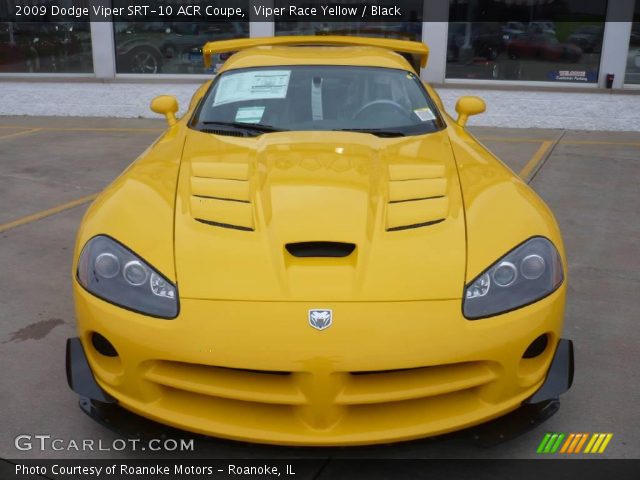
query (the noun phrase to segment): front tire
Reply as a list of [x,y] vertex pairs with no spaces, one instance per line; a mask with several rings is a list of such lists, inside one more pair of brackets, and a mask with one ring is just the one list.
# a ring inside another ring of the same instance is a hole
[[162,59],[160,55],[152,49],[143,47],[135,49],[126,56],[124,62],[124,69],[127,73],[146,74],[153,74],[161,72],[162,63]]

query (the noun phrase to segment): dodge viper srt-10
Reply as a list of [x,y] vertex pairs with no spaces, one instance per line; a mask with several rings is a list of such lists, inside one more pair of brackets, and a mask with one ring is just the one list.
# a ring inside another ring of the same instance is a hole
[[153,99],[151,110],[165,115],[169,128],[91,204],[78,231],[72,278],[79,336],[67,341],[67,378],[86,412],[98,418],[111,405],[134,417],[204,435],[275,444],[304,445],[345,445],[378,443],[437,435],[512,416],[524,409],[548,416],[573,381],[572,341],[561,338],[566,291],[566,261],[561,235],[551,211],[531,189],[464,129],[469,116],[485,111],[482,99],[464,96],[457,102],[455,119],[447,114],[436,91],[421,81],[413,65],[426,66],[428,50],[423,43],[375,38],[305,36],[230,40],[207,43],[202,52],[208,66],[213,55],[233,52],[214,77],[196,91],[184,115],[177,119],[177,99],[166,95]]

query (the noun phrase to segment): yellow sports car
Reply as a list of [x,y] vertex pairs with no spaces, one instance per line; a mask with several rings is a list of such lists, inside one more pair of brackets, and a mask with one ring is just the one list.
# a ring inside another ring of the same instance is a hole
[[67,376],[85,411],[99,420],[116,409],[187,431],[232,439],[288,445],[346,445],[379,443],[437,435],[521,414],[531,426],[558,408],[558,396],[570,387],[573,374],[572,341],[561,339],[566,290],[566,264],[561,234],[550,210],[531,189],[464,129],[468,116],[484,112],[484,101],[474,96],[458,100],[456,120],[447,114],[435,90],[421,81],[412,64],[426,65],[428,50],[425,44],[399,40],[326,36],[243,39],[209,43],[202,50],[207,65],[214,55],[233,52],[215,76],[197,90],[184,116],[177,120],[178,102],[170,96],[156,97],[150,108],[166,116],[169,127],[89,208],[78,232],[72,276],[79,336],[67,342]]

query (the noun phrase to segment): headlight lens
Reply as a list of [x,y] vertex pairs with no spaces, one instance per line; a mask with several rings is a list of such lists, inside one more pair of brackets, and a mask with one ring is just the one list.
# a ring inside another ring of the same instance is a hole
[[154,269],[147,263],[116,241],[107,236],[99,235],[89,240],[83,249],[78,262],[77,277],[80,284],[87,290],[94,295],[119,306],[152,316],[164,318],[175,318],[178,313],[178,298],[176,286]]
[[518,308],[530,304],[547,296],[558,288],[563,280],[563,273],[561,260],[558,252],[550,241],[542,237],[534,237],[514,249],[483,272],[466,287],[463,303],[463,312],[465,317],[469,319],[476,319],[491,316]]

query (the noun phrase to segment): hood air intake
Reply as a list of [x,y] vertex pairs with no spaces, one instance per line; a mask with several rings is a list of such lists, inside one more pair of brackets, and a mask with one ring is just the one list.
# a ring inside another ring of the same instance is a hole
[[301,258],[310,257],[348,257],[355,249],[357,245],[350,243],[335,242],[317,241],[312,242],[302,242],[285,244],[287,251],[293,256]]

